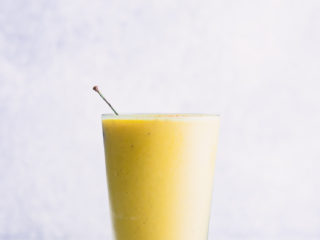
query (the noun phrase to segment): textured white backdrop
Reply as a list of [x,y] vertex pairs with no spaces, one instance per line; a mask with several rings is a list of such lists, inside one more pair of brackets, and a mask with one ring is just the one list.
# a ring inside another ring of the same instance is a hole
[[82,239],[103,240],[110,236],[100,114],[109,110],[90,88],[97,83],[119,112],[206,112],[221,113],[222,119],[219,150],[217,160],[210,240],[277,239],[320,240],[320,92],[320,0],[206,0],[160,0],[123,0],[0,0],[0,240]]

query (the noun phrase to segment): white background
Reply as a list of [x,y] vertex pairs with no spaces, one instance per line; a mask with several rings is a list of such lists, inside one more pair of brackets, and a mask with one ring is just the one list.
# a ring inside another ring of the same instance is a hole
[[96,83],[119,112],[203,112],[222,114],[220,140],[217,160],[210,240],[270,239],[307,240],[320,240],[320,56],[320,0],[185,0],[126,0],[122,1],[110,0],[0,0],[0,240],[78,239],[106,240],[110,236],[100,114],[111,112],[91,88]]

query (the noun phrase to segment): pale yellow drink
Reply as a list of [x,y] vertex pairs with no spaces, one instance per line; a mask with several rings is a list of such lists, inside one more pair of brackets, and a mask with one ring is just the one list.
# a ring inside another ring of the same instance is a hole
[[185,114],[173,115],[138,114],[118,116],[103,115],[102,119],[106,160],[107,176],[113,226],[116,240],[207,240],[215,160],[219,123],[219,117],[214,115]]

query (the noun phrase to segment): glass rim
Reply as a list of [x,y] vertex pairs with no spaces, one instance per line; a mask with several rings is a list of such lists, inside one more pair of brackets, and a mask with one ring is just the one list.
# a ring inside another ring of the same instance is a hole
[[117,115],[113,114],[101,114],[101,116],[102,120],[107,119],[158,119],[199,119],[214,118],[218,118],[221,116],[218,114],[198,113],[126,113]]

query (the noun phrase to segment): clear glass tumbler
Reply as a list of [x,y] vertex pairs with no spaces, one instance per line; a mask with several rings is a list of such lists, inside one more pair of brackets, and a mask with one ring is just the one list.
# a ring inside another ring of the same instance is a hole
[[207,240],[210,214],[215,159],[219,125],[219,116],[204,114],[129,114],[120,116],[110,115],[102,115],[102,120],[106,165],[108,187],[110,202],[111,215],[115,240]]

